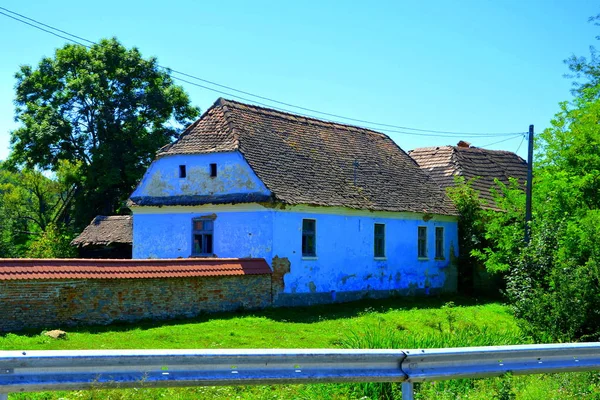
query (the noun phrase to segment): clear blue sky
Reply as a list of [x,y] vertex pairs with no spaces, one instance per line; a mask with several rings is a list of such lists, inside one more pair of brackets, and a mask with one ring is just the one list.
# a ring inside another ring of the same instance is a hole
[[[91,40],[115,36],[128,47],[137,46],[145,56],[157,56],[160,64],[229,86],[306,107],[366,120],[418,128],[467,132],[522,132],[534,123],[537,132],[546,127],[558,108],[558,102],[570,99],[570,81],[562,77],[568,71],[562,60],[572,54],[586,55],[600,29],[587,22],[587,18],[600,12],[599,3],[585,0],[470,0],[442,1],[232,1],[223,2],[175,1],[113,1],[89,2],[65,0],[59,2],[4,0],[1,6]],[[44,56],[49,56],[66,41],[0,15],[0,160],[9,153],[9,132],[17,126],[14,121],[14,74],[21,64],[36,64]],[[462,137],[424,137],[390,133],[391,137],[405,150],[423,146],[454,144]],[[221,95],[184,84],[194,104],[205,110]],[[490,147],[515,151],[521,142],[520,137]],[[503,138],[468,138],[473,145],[483,146]],[[526,157],[526,146],[524,142],[518,153]]]

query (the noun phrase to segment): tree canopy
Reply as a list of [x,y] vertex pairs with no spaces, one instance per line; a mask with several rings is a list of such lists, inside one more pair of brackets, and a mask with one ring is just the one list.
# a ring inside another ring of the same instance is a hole
[[102,41],[88,48],[81,45],[69,44],[57,50],[53,58],[43,58],[37,67],[22,66],[16,76],[16,119],[22,126],[11,133],[12,150],[8,160],[10,165],[58,172],[62,161],[78,167],[73,179],[76,189],[74,195],[74,218],[76,226],[83,227],[97,214],[115,214],[132,191],[159,148],[172,141],[181,129],[200,113],[198,108],[191,106],[189,97],[181,87],[175,84],[167,71],[158,66],[155,58],[145,59],[136,48],[127,49],[114,38]]

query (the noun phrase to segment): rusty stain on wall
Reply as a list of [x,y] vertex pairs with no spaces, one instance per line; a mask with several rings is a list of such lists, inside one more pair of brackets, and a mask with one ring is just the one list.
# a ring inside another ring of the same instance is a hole
[[275,256],[272,260],[272,267],[273,271],[272,276],[272,291],[274,299],[278,294],[283,292],[285,288],[285,283],[284,278],[286,274],[290,272],[291,268],[291,264],[288,258]]

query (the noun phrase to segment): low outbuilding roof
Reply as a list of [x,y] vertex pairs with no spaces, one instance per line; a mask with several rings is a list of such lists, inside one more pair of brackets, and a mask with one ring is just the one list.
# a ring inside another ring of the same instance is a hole
[[137,259],[133,260],[125,259],[114,260],[86,259],[0,259],[0,280],[40,280],[75,279],[134,279],[227,276],[271,274],[271,270],[264,259],[233,259],[196,258],[192,259]]
[[132,244],[132,231],[133,221],[132,216],[107,216],[97,215],[83,231],[80,235],[73,240],[70,244],[80,247],[94,245],[127,244]]
[[442,188],[454,186],[454,176],[462,176],[467,180],[476,178],[471,186],[479,192],[480,197],[486,201],[488,208],[497,209],[490,190],[495,186],[495,178],[507,185],[511,177],[516,179],[525,186],[527,177],[527,162],[515,153],[499,150],[491,150],[469,146],[467,142],[462,142],[457,146],[444,146],[417,148],[408,153]]
[[[221,98],[181,135],[177,141],[160,149],[158,157],[173,155],[239,151],[259,178],[272,193],[274,201],[291,205],[335,206],[378,211],[409,212],[455,215],[456,211],[451,201],[433,180],[387,135],[368,129],[321,120],[228,100]],[[168,198],[131,197],[131,205],[168,205]]]

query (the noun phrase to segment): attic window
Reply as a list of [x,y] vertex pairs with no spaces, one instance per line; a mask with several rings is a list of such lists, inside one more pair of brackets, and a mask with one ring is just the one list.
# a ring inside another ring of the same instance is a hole
[[217,164],[215,163],[211,163],[210,166],[210,177],[216,177],[217,175]]
[[182,178],[186,178],[186,166],[184,165],[179,165],[179,177]]

